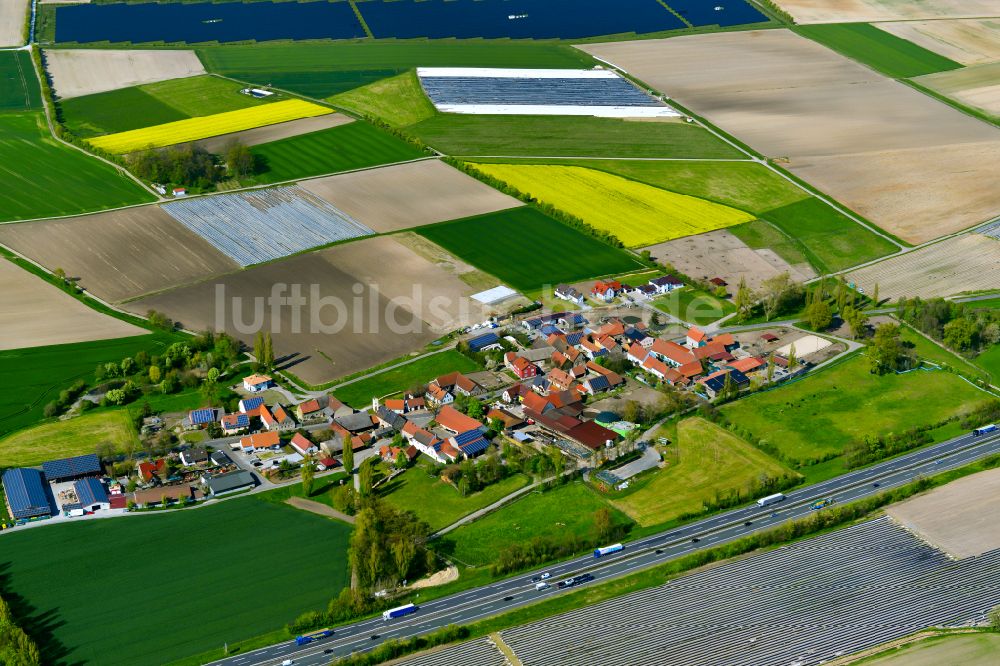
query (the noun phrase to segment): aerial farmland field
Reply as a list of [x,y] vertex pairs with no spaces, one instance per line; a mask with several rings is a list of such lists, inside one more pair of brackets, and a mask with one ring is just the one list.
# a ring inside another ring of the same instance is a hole
[[116,452],[134,451],[139,445],[139,439],[127,410],[116,409],[84,414],[70,419],[53,421],[22,430],[0,439],[0,465],[5,467],[22,466],[36,466],[48,460],[64,457],[94,453],[101,446],[107,444]]
[[638,247],[751,221],[754,216],[743,211],[693,197],[674,193],[604,172],[579,167],[555,165],[473,164],[476,169],[582,220],[593,227],[613,234],[628,247]]
[[684,36],[670,39],[584,45],[584,50],[620,66],[769,157],[778,159],[789,171],[907,242],[918,243],[989,220],[1000,206],[1000,191],[985,185],[1000,146],[1000,129],[968,116],[898,82],[886,78],[822,46],[784,29]]
[[428,224],[518,207],[522,203],[437,160],[428,159],[421,161],[314,179],[302,183],[301,187],[317,195],[381,234]]
[[[623,251],[612,247],[548,217],[531,207],[520,208],[419,228],[418,233],[480,269],[499,278],[517,290],[532,292],[546,285],[554,286],[562,282],[571,283],[593,277],[632,272],[641,267],[638,261]],[[560,248],[559,252],[551,253],[544,262],[525,261],[525,247],[545,247]]]
[[828,0],[776,0],[776,4],[793,16],[798,24],[822,23],[850,23],[876,21],[897,21],[915,19],[935,19],[989,16],[995,12],[995,3],[991,0],[929,0],[922,2],[914,2],[910,0],[849,0],[833,3]]
[[[324,607],[348,582],[346,551],[350,528],[343,523],[254,497],[246,497],[195,510],[48,526],[4,536],[5,588],[31,601],[32,627],[45,626],[51,637],[41,649],[49,659],[113,666],[157,666],[211,650],[211,658],[223,658],[223,644],[235,647],[240,641],[276,630],[304,611]],[[229,604],[234,592],[233,582],[219,583],[219,564],[242,559],[251,547],[258,566],[268,573],[269,584],[255,589],[261,604]],[[107,556],[109,544],[129,555],[115,563],[115,577],[122,589],[141,589],[158,603],[146,603],[142,613],[123,613],[117,604],[108,603],[107,579],[93,574],[93,563]],[[185,584],[181,584],[169,571],[185,571]],[[152,526],[170,538],[150,539]],[[106,632],[93,632],[94,623],[99,622]]]
[[46,69],[52,79],[54,92],[61,100],[166,80],[205,74],[205,70],[194,51],[178,50],[140,50],[48,49],[43,52]]
[[41,107],[40,93],[30,55],[23,51],[0,51],[0,111],[28,111],[37,109]]
[[1000,17],[991,19],[968,19],[888,22],[875,24],[878,28],[965,65],[974,65],[1000,61]]
[[8,0],[0,6],[0,46],[5,47],[19,46],[25,42],[24,28],[26,12],[29,5],[29,0]]
[[256,183],[272,183],[370,167],[416,159],[426,156],[424,152],[363,121],[357,121],[336,127],[254,146],[253,152],[259,162],[258,172],[252,177]]
[[[222,273],[238,270],[239,266],[201,238],[178,223],[158,206],[142,206],[92,215],[18,224],[0,225],[0,243],[53,271],[60,267],[81,286],[103,299],[114,302],[189,283]],[[156,248],[149,252],[137,252],[135,248]]]
[[961,104],[995,119],[1000,119],[1000,61],[971,66],[958,70],[948,71],[915,78],[914,82]]

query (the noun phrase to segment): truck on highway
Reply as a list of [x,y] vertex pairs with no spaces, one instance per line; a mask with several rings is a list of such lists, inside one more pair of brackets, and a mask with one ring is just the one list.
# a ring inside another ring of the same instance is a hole
[[757,500],[757,504],[762,507],[774,504],[784,500],[787,497],[781,493],[776,493],[771,495],[761,498]]
[[599,558],[605,555],[611,554],[617,552],[623,551],[623,544],[617,543],[612,545],[598,548],[594,550],[594,558]]
[[818,510],[823,508],[833,503],[834,501],[833,497],[829,497],[815,502],[810,505],[810,510]]
[[402,606],[387,610],[382,613],[383,620],[387,621],[391,619],[399,618],[412,613],[414,613],[419,609],[414,604],[410,603]]
[[973,432],[973,436],[979,436],[993,432],[997,432],[1000,428],[997,424],[990,424],[975,429]]
[[295,637],[295,643],[300,646],[308,644],[314,641],[329,637],[334,635],[334,630],[327,628],[321,629],[301,635]]

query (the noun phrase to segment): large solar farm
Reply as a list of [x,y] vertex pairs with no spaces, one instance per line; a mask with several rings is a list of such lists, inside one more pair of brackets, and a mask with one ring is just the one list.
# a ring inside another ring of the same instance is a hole
[[[40,663],[253,666],[283,663],[297,634],[337,624],[330,646],[352,645],[338,623],[380,614],[391,603],[463,594],[542,567],[567,567],[604,544],[637,540],[749,504],[769,491],[791,493],[893,456],[947,442],[1000,416],[1000,0],[0,0],[0,366],[0,473],[59,456],[96,453],[106,464],[109,511],[166,513],[173,502],[210,504],[160,521],[177,533],[142,532],[143,517],[92,522],[73,480],[45,482],[60,510],[45,527],[7,506],[46,495],[19,488],[10,501],[0,492],[0,566],[0,594],[31,638],[44,643]],[[653,588],[623,578],[587,600],[519,608],[517,619],[477,624],[471,640],[401,662],[425,665],[843,664],[852,654],[939,624],[978,622],[1000,599],[996,545],[960,559],[921,531],[919,500],[892,520],[873,510],[842,529],[690,573]],[[707,427],[698,454],[740,460],[739,480],[680,464],[682,420],[699,407]],[[340,594],[361,581],[351,563],[402,563],[421,561],[387,582],[390,600]],[[352,532],[375,542],[391,530],[412,530],[371,557],[348,556]],[[935,528],[960,542],[963,489]],[[372,496],[412,512],[371,525]],[[251,475],[256,487],[217,481],[206,466]],[[0,663],[17,639],[0,604]],[[76,521],[81,548],[56,542],[62,521]],[[214,515],[211,505],[230,492],[251,494]],[[120,547],[120,581],[99,576]],[[318,666],[332,658],[315,651],[292,662]],[[358,651],[374,651],[392,632],[368,639]],[[359,472],[341,468],[349,444]],[[500,606],[466,617],[479,623]]]

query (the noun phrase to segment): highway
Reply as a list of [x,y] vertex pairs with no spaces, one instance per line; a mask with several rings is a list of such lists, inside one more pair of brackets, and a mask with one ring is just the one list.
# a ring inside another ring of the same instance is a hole
[[[219,666],[280,666],[284,660],[292,659],[297,666],[327,664],[335,657],[368,650],[387,639],[406,638],[426,633],[450,624],[466,624],[572,590],[557,587],[556,582],[584,573],[592,574],[595,584],[730,541],[812,513],[811,504],[831,496],[839,503],[855,500],[910,482],[916,478],[963,466],[991,454],[1000,453],[1000,432],[978,437],[968,434],[809,486],[787,492],[785,500],[769,507],[750,505],[627,543],[623,552],[597,559],[587,555],[421,604],[418,612],[400,619],[386,622],[379,617],[336,628],[335,636],[303,646],[290,641],[234,656],[212,663]],[[551,587],[537,592],[531,577],[549,572]]]

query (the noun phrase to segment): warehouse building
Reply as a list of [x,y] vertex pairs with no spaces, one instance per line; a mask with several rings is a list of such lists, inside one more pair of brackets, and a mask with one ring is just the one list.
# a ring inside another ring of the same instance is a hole
[[55,460],[43,463],[43,470],[46,478],[49,482],[54,483],[73,480],[90,476],[99,476],[102,472],[102,466],[99,457],[93,454]]
[[86,511],[106,510],[110,508],[110,500],[107,492],[102,482],[98,478],[91,477],[78,480],[74,484],[74,490],[77,496],[79,505]]
[[35,469],[15,468],[7,470],[3,475],[2,480],[5,499],[9,514],[15,520],[52,516],[52,502],[42,473]]

